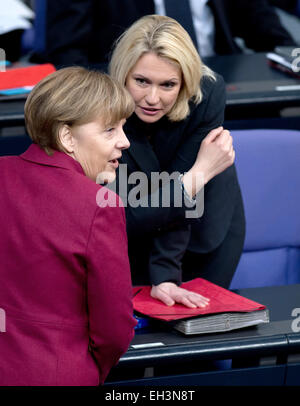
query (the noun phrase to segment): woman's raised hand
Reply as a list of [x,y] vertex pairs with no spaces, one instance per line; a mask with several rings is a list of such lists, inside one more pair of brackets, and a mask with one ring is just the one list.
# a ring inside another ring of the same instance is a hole
[[229,131],[224,129],[223,127],[218,127],[218,128],[211,130],[202,142],[194,165],[197,169],[203,172],[204,176],[205,184],[215,176],[222,172],[234,163],[235,156],[235,152],[233,148],[233,141]]
[[233,148],[232,138],[229,131],[224,129],[223,127],[218,127],[218,128],[211,130],[202,142],[197,155],[196,161],[190,170],[182,178],[185,188],[191,197],[194,197],[204,185],[214,177],[222,172],[234,163],[235,156],[235,152]]

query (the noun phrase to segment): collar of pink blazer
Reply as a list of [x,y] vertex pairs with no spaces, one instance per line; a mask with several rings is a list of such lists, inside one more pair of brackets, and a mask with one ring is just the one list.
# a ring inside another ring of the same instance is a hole
[[50,156],[41,148],[36,144],[31,144],[29,148],[22,154],[19,156],[23,159],[32,162],[48,166],[51,166],[74,170],[84,175],[84,172],[80,164],[74,159],[63,152],[58,151],[54,151],[54,153]]

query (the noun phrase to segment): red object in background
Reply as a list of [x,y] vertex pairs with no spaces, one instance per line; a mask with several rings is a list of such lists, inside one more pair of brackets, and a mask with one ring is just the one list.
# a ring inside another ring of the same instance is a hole
[[12,68],[0,73],[0,89],[11,89],[23,87],[28,86],[34,86],[42,79],[52,72],[56,71],[55,67],[51,64],[42,64],[40,65],[36,65],[24,67]]

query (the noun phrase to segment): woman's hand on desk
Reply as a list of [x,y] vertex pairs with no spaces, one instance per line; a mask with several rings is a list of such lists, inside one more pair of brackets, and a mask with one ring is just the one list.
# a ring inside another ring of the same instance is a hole
[[235,152],[233,148],[232,139],[230,132],[222,127],[218,127],[218,128],[211,130],[202,142],[195,162],[191,169],[183,176],[182,181],[184,184],[185,190],[189,193],[190,197],[194,197],[206,183],[214,177],[222,172],[234,163],[235,156]]
[[169,282],[164,282],[156,286],[152,286],[151,292],[151,296],[156,299],[160,300],[167,305],[170,306],[174,305],[175,303],[179,303],[185,306],[190,308],[203,307],[207,306],[209,303],[209,299],[199,294],[187,290],[179,287],[175,283]]

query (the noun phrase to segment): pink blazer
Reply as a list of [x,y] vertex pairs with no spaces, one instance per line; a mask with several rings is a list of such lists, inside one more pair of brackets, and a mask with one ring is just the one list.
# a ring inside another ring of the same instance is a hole
[[96,385],[103,383],[108,373],[127,349],[133,337],[135,322],[133,315],[131,282],[127,248],[124,207],[99,207],[96,202],[96,196],[100,187],[85,176],[80,164],[60,151],[49,156],[34,143],[22,156],[0,157],[1,188],[0,197],[0,306],[3,326],[3,315],[5,315],[5,331],[0,330],[0,385],[8,386],[59,385]]

